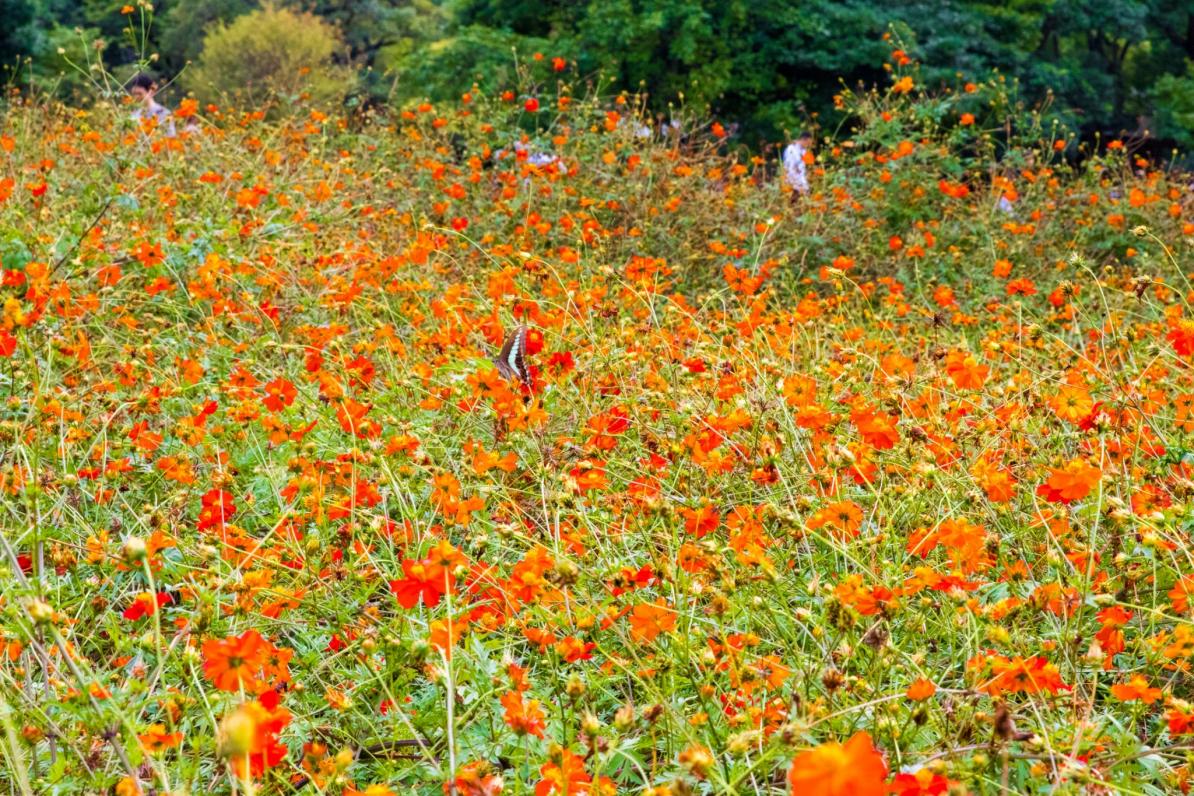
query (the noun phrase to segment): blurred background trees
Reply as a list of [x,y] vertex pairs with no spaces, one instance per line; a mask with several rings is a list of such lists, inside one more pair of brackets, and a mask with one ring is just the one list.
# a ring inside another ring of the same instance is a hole
[[218,20],[208,27],[197,62],[181,74],[183,84],[202,99],[216,101],[230,97],[239,107],[262,108],[274,99],[286,103],[302,100],[317,106],[338,105],[353,89],[358,73],[349,65],[336,63],[334,58],[346,48],[338,27],[323,18],[307,12],[296,12],[288,8],[268,5],[237,17],[229,24]]
[[[833,97],[845,86],[880,81],[891,45],[881,39],[888,30],[921,66],[920,83],[945,86],[1002,75],[1026,104],[1039,106],[1084,134],[1149,134],[1194,149],[1194,3],[1184,0],[658,0],[277,0],[274,13],[302,13],[287,33],[299,41],[326,39],[330,25],[336,44],[320,64],[305,64],[322,85],[338,83],[355,102],[455,99],[476,84],[484,90],[509,87],[516,65],[537,54],[566,61],[564,78],[580,89],[645,91],[661,115],[676,103],[735,122],[746,141],[777,140],[800,126],[834,124]],[[0,0],[0,62],[9,65],[8,80],[20,87],[83,95],[96,88],[71,65],[99,57],[119,75],[143,56],[157,55],[149,66],[167,82],[182,74],[177,86],[199,89],[199,82],[273,85],[289,78],[259,74],[263,57],[242,53],[257,65],[232,68],[227,40],[239,19],[262,10],[258,0],[160,0],[153,9],[116,0]],[[264,60],[280,70],[292,70],[296,61],[289,57]],[[206,47],[222,48],[220,72],[213,74],[214,52],[204,57]]]

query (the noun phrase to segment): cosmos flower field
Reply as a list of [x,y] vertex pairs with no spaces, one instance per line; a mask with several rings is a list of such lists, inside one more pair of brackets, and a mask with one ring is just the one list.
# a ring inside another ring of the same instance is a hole
[[[1194,757],[1194,561],[1191,535],[1194,411],[1194,200],[1187,176],[1119,141],[1080,142],[1025,113],[1012,130],[998,83],[923,95],[908,73],[888,90],[840,97],[850,121],[820,145],[809,171],[814,194],[794,208],[773,177],[774,163],[732,147],[723,124],[691,122],[686,139],[639,135],[634,97],[587,98],[538,86],[347,119],[306,109],[263,115],[186,103],[174,109],[180,136],[127,122],[127,109],[82,111],[15,102],[0,124],[0,528],[0,784],[17,794],[721,794],[1170,793],[1187,789]],[[516,327],[525,326],[529,386],[503,377],[491,359]]]

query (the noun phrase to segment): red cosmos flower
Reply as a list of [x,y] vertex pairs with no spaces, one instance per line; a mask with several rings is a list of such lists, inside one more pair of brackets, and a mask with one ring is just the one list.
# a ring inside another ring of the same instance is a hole
[[556,643],[554,647],[566,663],[572,663],[583,660],[591,660],[592,656],[592,651],[597,645],[592,642],[584,642],[573,636],[569,636]]
[[545,344],[543,333],[540,329],[532,327],[528,331],[525,340],[526,351],[525,352],[527,356],[533,356],[540,353],[543,349]]
[[287,709],[280,706],[277,691],[266,691],[259,699],[241,705],[225,717],[221,725],[220,740],[222,750],[236,776],[242,779],[261,776],[267,769],[276,766],[284,760],[288,751],[287,747],[278,741],[278,736],[291,720],[291,714]]
[[858,430],[864,442],[878,450],[891,449],[900,440],[900,435],[896,427],[899,419],[890,414],[863,407],[855,410],[851,414],[851,420]]
[[229,492],[219,489],[211,489],[202,496],[197,528],[202,531],[212,528],[222,528],[236,515],[237,511],[233,496]]
[[1112,606],[1102,610],[1097,614],[1097,618],[1101,625],[1100,630],[1094,634],[1104,655],[1104,670],[1112,669],[1114,656],[1125,650],[1126,646],[1123,629],[1132,618],[1133,614],[1117,606]]
[[1105,414],[1103,401],[1094,402],[1089,413],[1084,417],[1078,421],[1078,427],[1084,431],[1090,431],[1094,429],[1099,417]]
[[563,374],[572,371],[575,367],[575,362],[571,351],[565,351],[563,352],[555,352],[547,360],[547,370],[556,374]]
[[926,768],[922,768],[913,773],[900,773],[894,777],[889,787],[889,793],[895,796],[944,796],[955,783],[942,775],[934,773]]
[[5,329],[0,329],[0,357],[10,357],[16,351],[17,345],[17,339]]
[[1172,344],[1177,355],[1185,357],[1194,354],[1194,321],[1178,318],[1169,320],[1170,328],[1166,339]]
[[622,407],[614,407],[606,412],[596,415],[589,419],[586,429],[589,435],[588,445],[597,450],[608,451],[613,449],[617,443],[617,437],[629,429],[630,424],[628,415]]
[[1181,735],[1194,734],[1194,709],[1180,709],[1175,707],[1166,714],[1168,728],[1171,735]]
[[524,109],[529,113],[536,113],[539,109],[539,101],[533,97],[527,99],[524,105]]
[[293,404],[297,394],[297,390],[291,382],[280,377],[269,382],[264,386],[265,396],[263,403],[269,411],[277,412]]
[[612,596],[616,597],[628,591],[650,585],[655,579],[655,573],[649,565],[644,565],[637,570],[630,567],[623,567],[615,577],[610,584],[610,592]]
[[151,268],[163,262],[164,260],[164,253],[160,243],[151,244],[143,241],[132,251],[132,255],[136,259],[146,268]]
[[134,621],[146,616],[152,616],[157,612],[158,608],[171,602],[170,594],[164,593],[154,594],[150,592],[144,592],[136,596],[133,601],[122,613],[122,617],[127,620]]
[[705,505],[694,509],[684,508],[680,509],[680,514],[685,520],[685,529],[687,533],[700,538],[716,530],[720,523],[720,515],[712,505]]
[[427,607],[435,607],[449,586],[447,580],[452,577],[451,573],[445,572],[444,568],[429,561],[417,561],[406,559],[402,564],[405,578],[400,580],[391,580],[389,585],[399,604],[408,609],[413,609],[421,599]]

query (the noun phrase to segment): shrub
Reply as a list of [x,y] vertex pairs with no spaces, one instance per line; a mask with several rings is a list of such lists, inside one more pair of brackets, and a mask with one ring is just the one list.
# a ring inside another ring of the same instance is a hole
[[547,40],[475,26],[461,30],[456,36],[436,42],[423,49],[402,55],[392,65],[401,75],[398,87],[399,95],[408,98],[429,98],[439,101],[456,98],[472,84],[489,92],[517,81],[517,63],[536,50],[550,51],[552,44]]
[[1187,149],[1194,148],[1194,65],[1190,65],[1184,76],[1166,75],[1158,79],[1154,92],[1158,112],[1157,116],[1158,134],[1171,138],[1180,146]]
[[235,19],[231,24],[219,23],[207,32],[198,64],[186,75],[185,84],[203,98],[229,96],[256,108],[272,99],[288,102],[303,98],[318,106],[339,103],[353,87],[355,77],[352,70],[333,62],[343,43],[338,30],[313,15],[269,6]]

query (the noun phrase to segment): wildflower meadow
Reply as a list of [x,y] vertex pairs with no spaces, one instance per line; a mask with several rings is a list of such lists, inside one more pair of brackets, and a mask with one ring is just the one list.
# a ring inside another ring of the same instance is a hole
[[13,95],[0,116],[0,780],[12,794],[268,794],[511,796],[750,794],[1177,793],[1194,778],[1194,395],[1194,193],[1191,176],[1118,140],[1083,140],[1021,106],[1001,80],[928,89],[898,51],[882,87],[838,94],[843,121],[806,154],[810,195],[792,202],[770,157],[732,145],[728,121],[691,115],[676,135],[643,124],[639,97],[586,90],[561,59],[527,57],[506,91],[468,93],[455,102],[333,112],[297,104],[238,109],[185,100],[170,108],[172,129],[111,102],[84,109]]

